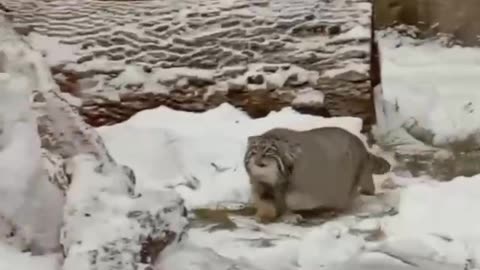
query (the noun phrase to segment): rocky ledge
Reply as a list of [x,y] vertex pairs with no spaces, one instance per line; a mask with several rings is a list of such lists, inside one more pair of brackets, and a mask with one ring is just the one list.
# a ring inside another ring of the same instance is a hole
[[42,51],[50,66],[55,79],[63,91],[73,93],[82,99],[80,111],[87,122],[95,126],[117,123],[126,119],[139,110],[165,105],[189,111],[204,111],[226,101],[246,110],[253,117],[265,116],[269,111],[292,105],[300,111],[313,114],[339,116],[350,115],[362,117],[367,128],[375,120],[371,102],[369,68],[371,32],[371,2],[366,0],[340,1],[315,1],[311,0],[291,1],[278,0],[206,1],[173,0],[161,1],[102,1],[98,0],[78,1],[23,1],[5,0],[5,5],[16,29],[27,37],[35,48]]

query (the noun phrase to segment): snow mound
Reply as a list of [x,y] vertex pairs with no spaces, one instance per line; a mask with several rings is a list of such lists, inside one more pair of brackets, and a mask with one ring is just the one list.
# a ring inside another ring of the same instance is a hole
[[299,114],[288,107],[278,112],[272,112],[266,117],[258,119],[251,119],[244,113],[228,104],[224,104],[204,113],[192,113],[177,111],[164,107],[143,111],[137,114],[128,121],[114,126],[102,127],[97,129],[103,138],[109,150],[116,160],[134,169],[137,173],[139,190],[166,188],[173,188],[179,192],[184,199],[187,207],[201,207],[232,203],[246,203],[249,198],[248,179],[242,163],[248,136],[259,134],[275,127],[284,127],[300,130],[326,126],[336,126],[344,128],[363,138],[360,132],[362,124],[360,119],[351,117],[327,118]]
[[[313,269],[404,269],[449,270],[474,269],[478,260],[480,234],[474,212],[476,206],[480,205],[477,183],[478,179],[459,178],[450,183],[439,183],[424,177],[415,178],[391,175],[392,181],[399,186],[396,190],[380,190],[377,197],[364,200],[350,213],[328,223],[311,227],[302,227],[279,223],[266,225],[258,224],[250,217],[229,216],[235,225],[232,230],[220,229],[208,224],[190,228],[187,239],[181,246],[173,246],[163,253],[157,265],[157,270],[177,266],[181,269],[221,269],[241,266],[246,269],[308,270]],[[175,189],[181,194],[189,208],[225,206],[233,204],[245,204],[250,197],[247,176],[243,168],[242,160],[247,137],[275,127],[284,127],[303,130],[324,126],[340,126],[360,136],[361,120],[354,118],[325,118],[298,114],[289,108],[274,112],[263,118],[251,119],[244,113],[226,103],[214,109],[203,113],[188,113],[161,107],[139,113],[124,123],[97,129],[114,157],[137,172],[138,190],[156,190]],[[385,210],[386,205],[395,205],[399,213],[392,216],[374,214]]]
[[[124,269],[132,269],[132,262],[138,261],[146,265],[153,263],[158,255],[153,251],[148,250],[149,241],[165,240],[164,246],[180,240],[179,229],[185,227],[186,219],[182,216],[183,208],[181,199],[174,192],[157,192],[143,193],[137,197],[127,197],[129,186],[121,184],[118,180],[124,173],[121,168],[107,170],[105,167],[98,167],[97,161],[94,157],[86,155],[79,155],[74,158],[72,167],[74,167],[72,183],[67,194],[67,202],[65,208],[65,226],[63,227],[62,242],[68,255],[65,261],[63,269],[73,269],[77,270],[90,269],[94,265],[100,269],[109,269],[120,266]],[[91,247],[103,247],[94,250]],[[120,251],[123,256],[118,256]]]

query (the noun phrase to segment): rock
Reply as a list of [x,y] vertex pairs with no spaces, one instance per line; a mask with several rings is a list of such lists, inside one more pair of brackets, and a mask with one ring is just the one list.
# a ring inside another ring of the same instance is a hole
[[334,79],[342,80],[352,82],[359,82],[366,81],[369,79],[367,74],[360,73],[356,71],[351,70],[344,72],[336,75],[335,74]]
[[[367,1],[324,1],[320,4],[315,1],[280,1],[273,9],[267,1],[261,0],[250,3],[234,1],[233,5],[224,5],[218,1],[208,6],[201,1],[189,1],[190,11],[165,5],[160,1],[148,1],[148,9],[143,1],[128,1],[127,7],[134,13],[125,12],[125,6],[114,1],[101,2],[108,10],[115,14],[115,24],[130,26],[111,31],[111,21],[105,19],[103,13],[84,20],[90,14],[98,9],[96,1],[84,1],[68,12],[63,12],[61,1],[50,1],[45,5],[23,5],[20,9],[16,8],[11,11],[16,27],[30,27],[41,35],[55,37],[62,44],[69,44],[72,51],[72,62],[60,69],[83,70],[78,73],[90,73],[92,79],[100,82],[95,89],[86,89],[73,80],[65,80],[61,88],[71,92],[81,91],[78,95],[84,103],[91,103],[92,94],[106,96],[115,91],[129,96],[130,101],[123,103],[113,100],[99,102],[94,106],[83,106],[80,111],[87,122],[96,125],[124,121],[140,110],[163,105],[194,111],[213,107],[218,101],[206,104],[206,98],[193,92],[204,91],[217,83],[226,82],[246,72],[239,70],[225,73],[215,78],[215,84],[205,81],[189,83],[188,89],[192,91],[167,98],[165,94],[173,89],[180,88],[175,85],[178,78],[162,85],[163,95],[148,96],[143,90],[158,89],[148,82],[145,87],[126,89],[123,85],[113,89],[101,86],[105,82],[107,87],[111,78],[98,77],[114,67],[122,72],[125,65],[144,66],[189,69],[205,69],[214,72],[230,66],[258,66],[261,70],[254,70],[264,76],[264,82],[249,84],[245,88],[271,91],[266,99],[276,103],[281,91],[297,90],[305,86],[303,80],[296,80],[286,87],[282,82],[277,89],[267,78],[273,73],[290,74],[289,68],[297,66],[305,70],[323,72],[343,68],[353,61],[368,71],[367,59],[360,55],[342,55],[340,60],[336,57],[340,51],[363,50],[368,54],[371,3]],[[324,92],[328,96],[326,105],[332,114],[359,116],[368,124],[367,117],[373,119],[371,112],[358,108],[348,108],[343,101],[358,96],[369,101],[369,92],[365,86],[368,81],[341,84],[337,81]],[[61,17],[67,20],[79,20],[76,24],[58,27],[44,27],[36,22],[45,22],[50,25],[49,21]],[[341,33],[349,29],[360,29],[359,33],[366,33],[363,38],[337,39]],[[309,42],[303,36],[321,38],[322,42]],[[58,52],[49,47],[44,50],[51,56]],[[236,100],[235,104],[241,108],[244,100]],[[7,6],[16,6],[13,0],[8,0]],[[313,87],[320,89],[319,84],[311,83]],[[263,71],[259,65],[269,65]],[[155,71],[151,73],[148,77],[156,77]],[[104,65],[97,65],[101,57]],[[292,35],[298,30],[299,38]],[[241,90],[241,86],[231,88]],[[249,108],[257,116],[256,110]],[[193,94],[195,98],[185,97]],[[205,27],[211,30],[203,31]],[[149,70],[144,70],[146,76]],[[220,98],[229,101],[227,97]]]
[[215,83],[213,79],[211,78],[207,78],[195,76],[186,76],[187,79],[189,84],[198,87],[203,87],[205,86],[212,85]]
[[[21,250],[28,250],[37,255],[57,251],[60,247],[59,238],[63,212],[64,199],[61,180],[55,178],[57,174],[56,168],[50,170],[48,165],[55,164],[42,159],[45,153],[41,148],[41,141],[38,135],[35,110],[33,111],[30,102],[33,98],[31,88],[39,85],[35,78],[39,79],[33,60],[42,60],[40,53],[29,55],[30,48],[13,30],[8,23],[0,15],[0,60],[0,68],[3,72],[0,76],[0,170],[2,180],[0,184],[0,215],[5,222],[11,225],[14,230],[12,236],[12,241],[18,243]],[[48,67],[43,71],[48,73]],[[51,76],[48,81],[53,82]]]
[[305,16],[305,20],[310,21],[310,20],[314,20],[315,19],[315,15],[313,14],[309,14]]
[[[96,160],[92,156],[80,155],[73,159],[74,174],[73,183],[67,194],[66,213],[70,213],[65,218],[66,224],[63,229],[62,242],[66,256],[63,269],[78,269],[79,264],[84,269],[113,269],[120,266],[124,269],[134,269],[154,264],[157,257],[166,246],[178,242],[183,231],[178,229],[186,226],[186,220],[183,216],[184,209],[181,198],[173,192],[165,191],[144,193],[131,197],[125,197],[124,193],[129,187],[117,184],[118,176],[122,175],[123,171],[118,169],[103,167],[98,177],[86,179],[75,179],[75,175],[82,177],[82,172],[88,172],[94,174],[97,169]],[[84,237],[97,232],[105,232],[107,237],[98,237],[96,241],[99,246],[92,249],[91,244]],[[104,222],[109,219],[115,219],[116,223]],[[117,205],[116,200],[122,200],[122,206]],[[84,217],[84,213],[89,213],[88,217]],[[101,185],[95,184],[100,181]]]
[[296,73],[292,73],[287,79],[284,85],[296,87],[304,85],[308,83],[308,78],[305,77],[307,76],[300,76]]
[[464,46],[479,46],[478,34],[480,31],[480,22],[476,19],[480,9],[480,5],[474,0],[464,0],[460,1],[450,0],[406,0],[402,1],[388,0],[374,0],[375,16],[375,25],[380,29],[399,24],[412,25],[418,27],[421,31],[421,37],[430,37],[439,33],[444,33],[452,35],[456,39],[462,42]]
[[[0,214],[16,227],[19,237],[24,239],[26,249],[30,249],[34,254],[50,252],[62,247],[65,258],[63,269],[115,269],[119,266],[123,269],[141,269],[153,264],[155,259],[165,246],[179,242],[186,225],[183,202],[175,192],[168,191],[134,194],[136,180],[132,169],[118,163],[112,158],[99,134],[82,120],[76,108],[69,103],[69,99],[60,93],[43,58],[19,37],[0,16],[0,55],[6,56],[0,67],[4,71],[5,77],[0,76],[0,102],[7,102],[0,105],[0,119],[4,120],[3,113],[5,109],[18,120],[8,124],[7,135],[17,130],[22,132],[14,136],[26,151],[21,161],[26,163],[12,166],[1,160],[9,155],[5,146],[13,143],[12,138],[0,134],[0,164],[2,178],[1,193],[11,197],[3,196],[0,200],[16,198],[8,203],[14,208],[9,210],[0,206]],[[20,193],[7,192],[5,184],[10,180],[23,181],[25,189]],[[18,176],[30,176],[33,181]],[[22,155],[21,148],[14,155]],[[14,179],[7,178],[13,171]],[[9,165],[9,169],[4,171],[5,165]],[[11,204],[19,201],[19,205]]]
[[272,73],[276,72],[279,68],[278,66],[269,65],[265,65],[264,67],[263,65],[263,71],[265,72]]
[[354,58],[361,59],[365,59],[368,57],[368,53],[366,51],[358,50],[350,50],[336,56],[337,59],[342,59],[340,60],[349,59],[356,59]]
[[269,91],[273,91],[280,88],[282,86],[280,86],[276,83],[269,80],[267,80],[266,84],[265,89]]
[[228,90],[231,91],[240,91],[244,89],[245,87],[245,85],[241,83],[239,83],[237,79],[237,81],[230,80],[232,81],[228,81]]
[[232,27],[240,24],[240,21],[236,20],[230,20],[232,21],[228,21],[221,24],[221,27],[226,28]]
[[238,75],[244,74],[248,69],[246,66],[234,66],[232,67],[226,67],[222,68],[221,73],[224,76],[229,76],[234,77]]
[[177,89],[184,90],[188,88],[189,84],[189,82],[187,78],[182,78],[180,79],[176,82],[175,87]]
[[326,32],[330,35],[337,35],[341,33],[341,26],[337,25],[331,25],[333,26],[329,26],[326,28]]
[[331,116],[324,104],[325,96],[321,91],[317,90],[316,90],[309,87],[302,89],[297,92],[295,97],[292,102],[292,107],[299,112],[313,115],[317,115],[325,117],[329,117]]
[[247,83],[250,84],[263,84],[265,81],[264,76],[261,74],[255,74],[257,75],[252,75],[248,77],[247,78]]

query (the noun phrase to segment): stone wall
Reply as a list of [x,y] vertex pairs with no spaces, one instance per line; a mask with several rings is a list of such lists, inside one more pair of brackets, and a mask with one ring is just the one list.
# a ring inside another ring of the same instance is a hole
[[88,123],[94,126],[108,125],[123,121],[139,111],[163,105],[187,111],[205,111],[226,101],[244,110],[252,117],[260,117],[289,105],[300,112],[325,116],[356,116],[364,119],[364,130],[368,130],[374,119],[371,101],[369,68],[371,32],[371,4],[369,0],[335,1],[301,0],[297,1],[273,0],[252,0],[222,1],[210,0],[194,1],[186,0],[106,1],[94,0],[67,2],[60,0],[47,1],[43,0],[1,0],[17,31],[27,36],[36,49],[43,52],[62,91],[72,93],[81,99],[80,113]]
[[376,0],[374,4],[375,8],[375,23],[377,28],[383,28],[396,23],[414,25],[423,30],[423,34],[427,36],[438,33],[445,33],[453,35],[453,37],[468,46],[477,46],[480,44],[478,36],[480,35],[480,19],[478,16],[480,13],[480,3],[476,0]]

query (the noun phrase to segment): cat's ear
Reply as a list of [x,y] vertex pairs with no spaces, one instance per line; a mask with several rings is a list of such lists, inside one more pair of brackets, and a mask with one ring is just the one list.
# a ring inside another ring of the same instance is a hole
[[259,136],[251,136],[247,137],[247,143],[250,144],[254,142]]

